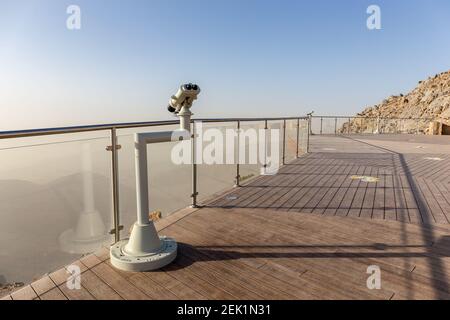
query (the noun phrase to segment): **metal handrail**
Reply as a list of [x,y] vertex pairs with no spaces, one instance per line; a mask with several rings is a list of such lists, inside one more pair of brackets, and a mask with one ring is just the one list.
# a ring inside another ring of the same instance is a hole
[[433,120],[436,118],[409,118],[389,117],[376,117],[356,116],[327,116],[313,115],[312,118],[334,119],[336,118],[341,119],[381,119],[400,120]]
[[[27,137],[50,135],[61,134],[74,133],[89,132],[116,129],[121,129],[147,127],[169,125],[175,125],[180,122],[177,120],[166,120],[164,121],[134,122],[124,123],[103,124],[91,125],[77,126],[59,127],[49,128],[31,129],[11,131],[0,131],[0,139],[20,138]],[[267,121],[306,119],[308,117],[276,117],[272,118],[205,118],[193,119],[193,121],[199,122],[199,121],[207,123],[226,122],[234,122],[239,121],[243,122],[262,121],[269,120]]]
[[[405,122],[412,121],[416,123],[415,129],[410,129],[405,133],[410,133],[415,131],[416,135],[420,133],[420,129],[419,127],[421,122],[431,122],[441,118],[431,118],[395,117],[391,117],[371,116],[371,117],[359,115],[353,116],[331,116],[311,115],[310,122],[314,119],[320,119],[319,128],[320,126],[319,135],[325,134],[323,132],[324,120],[334,120],[334,134],[343,134],[344,129],[346,134],[352,134],[352,128],[355,124],[357,127],[357,121],[359,120],[362,129],[363,121],[376,121],[376,125],[371,127],[372,134],[375,133],[390,133],[380,129],[382,125],[390,124],[394,122],[396,128],[400,125],[400,132],[404,131]],[[344,120],[344,123],[340,125],[340,132],[338,132],[338,126],[337,124],[338,120]],[[399,129],[395,129],[394,133],[398,133]],[[370,129],[370,127],[366,124],[366,129]],[[370,133],[370,132],[361,132],[364,133]],[[359,133],[357,131],[353,133]]]

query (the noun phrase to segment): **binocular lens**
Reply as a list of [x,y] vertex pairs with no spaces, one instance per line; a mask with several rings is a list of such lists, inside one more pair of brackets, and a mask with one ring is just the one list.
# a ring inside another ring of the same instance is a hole
[[198,90],[198,86],[195,84],[193,85],[192,86],[192,90],[196,90],[194,91]]
[[186,84],[188,85],[185,85],[186,90],[191,90],[192,89],[192,85],[190,84]]
[[177,110],[174,108],[170,105],[169,104],[167,108],[169,112],[173,113]]

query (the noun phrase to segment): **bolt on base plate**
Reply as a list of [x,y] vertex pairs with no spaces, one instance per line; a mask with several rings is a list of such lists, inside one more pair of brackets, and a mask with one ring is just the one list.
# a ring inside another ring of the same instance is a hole
[[174,239],[163,236],[159,237],[161,242],[161,247],[159,251],[147,255],[137,256],[128,255],[123,249],[128,244],[128,240],[123,240],[113,245],[110,250],[110,256],[112,265],[121,270],[138,272],[149,271],[159,269],[171,263],[177,257],[177,244]]

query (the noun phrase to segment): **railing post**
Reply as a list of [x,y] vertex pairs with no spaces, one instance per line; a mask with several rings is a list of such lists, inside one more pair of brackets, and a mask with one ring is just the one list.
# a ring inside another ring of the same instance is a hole
[[377,117],[377,134],[378,134],[382,133],[380,131],[380,117]]
[[264,131],[265,139],[264,156],[263,173],[264,174],[268,173],[267,172],[267,161],[268,143],[268,121],[266,120],[264,120]]
[[351,132],[351,127],[350,129],[351,125],[350,118],[348,118],[348,128],[347,133],[350,134]]
[[118,157],[117,150],[121,147],[117,143],[117,137],[116,128],[113,127],[111,130],[111,146],[106,149],[111,152],[111,171],[112,183],[113,217],[113,227],[114,229],[110,231],[110,234],[114,234],[115,238],[115,242],[120,242],[120,230],[124,229],[120,224],[119,198],[119,193],[118,170]]
[[321,117],[320,126],[320,135],[322,135],[323,131],[323,117]]
[[240,124],[240,120],[238,120],[237,123],[237,159],[236,170],[235,183],[235,187],[240,187],[240,146],[240,130],[241,126]]
[[196,208],[198,207],[197,202],[197,197],[198,193],[197,188],[197,173],[196,152],[196,126],[195,121],[192,121],[191,138],[191,144],[192,150],[191,154],[192,166],[192,175],[191,179],[192,187],[191,186],[192,192],[191,196],[192,198],[191,206],[192,208]]
[[310,115],[308,116],[307,131],[307,142],[306,153],[309,153],[310,149],[310,141],[311,129],[312,131],[311,126],[311,120],[312,116]]
[[300,119],[297,119],[296,138],[296,158],[298,158],[299,154],[299,131]]
[[282,165],[285,165],[285,157],[286,141],[286,121],[284,118],[283,123],[283,141],[282,158]]
[[335,119],[334,124],[334,132],[336,136],[337,134],[337,117],[335,117],[334,121]]

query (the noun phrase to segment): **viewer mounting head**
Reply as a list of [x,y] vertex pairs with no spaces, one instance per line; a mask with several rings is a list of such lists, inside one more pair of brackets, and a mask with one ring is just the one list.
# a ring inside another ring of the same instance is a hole
[[170,100],[169,99],[168,111],[175,114],[179,113],[183,107],[191,108],[193,101],[197,99],[197,97],[200,92],[200,87],[196,84],[189,83],[187,84],[181,85],[179,89],[176,94],[172,96]]

